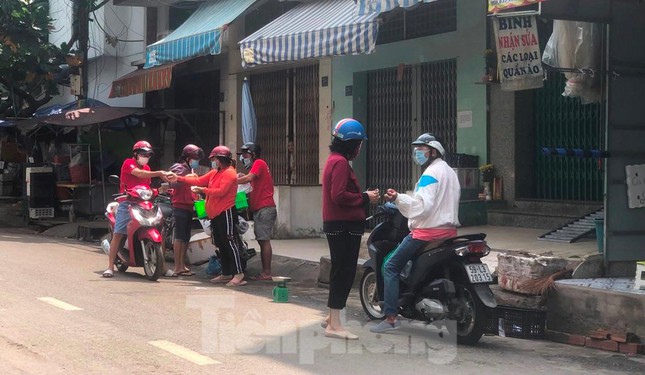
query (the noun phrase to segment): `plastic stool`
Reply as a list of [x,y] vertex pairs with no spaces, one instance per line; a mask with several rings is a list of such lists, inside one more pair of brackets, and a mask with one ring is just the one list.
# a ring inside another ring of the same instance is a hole
[[634,289],[637,290],[645,290],[645,261],[640,261],[642,262],[637,262],[636,267],[636,273],[634,285]]

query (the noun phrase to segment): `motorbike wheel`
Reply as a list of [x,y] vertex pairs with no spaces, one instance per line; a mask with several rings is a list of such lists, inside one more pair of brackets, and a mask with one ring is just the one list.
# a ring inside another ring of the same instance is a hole
[[[147,278],[152,281],[156,281],[161,275],[163,271],[164,267],[164,263],[163,252],[160,244],[153,242],[149,240],[144,240],[142,252],[143,250],[145,252],[143,268]],[[149,259],[146,261],[145,259]]]
[[457,320],[456,324],[457,332],[457,343],[465,345],[474,345],[479,341],[483,334],[487,317],[485,307],[477,295],[470,283],[456,283],[455,286],[458,299],[461,305],[461,315]]
[[163,244],[164,242],[165,253],[164,255],[166,260],[170,261],[174,261],[174,231],[175,229],[174,218],[170,218],[168,222],[164,222],[161,233]]
[[365,312],[371,320],[379,320],[384,318],[384,314],[378,302],[378,296],[376,274],[372,269],[366,269],[361,279],[359,291],[361,304]]

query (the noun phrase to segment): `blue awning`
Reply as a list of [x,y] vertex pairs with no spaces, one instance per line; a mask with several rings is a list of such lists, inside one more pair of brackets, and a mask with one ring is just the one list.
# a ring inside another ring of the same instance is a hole
[[304,3],[294,8],[243,40],[239,43],[244,66],[299,60],[322,57],[364,53],[368,54],[374,51],[378,30],[377,15],[357,16],[356,5],[353,0],[322,0]]
[[257,0],[216,0],[203,3],[185,22],[165,38],[146,47],[146,56],[145,69],[173,62],[177,62],[200,56],[220,54],[221,50],[222,33],[229,24],[253,4]]
[[386,12],[398,7],[407,8],[415,5],[421,2],[430,3],[438,0],[357,0],[357,15],[379,14],[383,12]]

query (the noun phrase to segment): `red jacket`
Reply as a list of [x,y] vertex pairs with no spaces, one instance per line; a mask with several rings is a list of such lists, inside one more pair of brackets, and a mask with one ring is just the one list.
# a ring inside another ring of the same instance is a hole
[[322,205],[323,221],[364,221],[366,217],[365,205],[368,201],[367,195],[362,193],[359,183],[347,159],[342,155],[338,153],[332,152],[328,158],[323,173],[322,190],[323,194]]
[[199,177],[178,177],[178,181],[183,182],[191,186],[198,186],[205,187],[204,192],[206,196],[206,201],[205,203],[207,216],[212,219],[218,216],[223,212],[235,205],[235,200],[237,192],[237,175],[235,170],[232,166],[227,168],[219,170],[212,170],[208,173]]

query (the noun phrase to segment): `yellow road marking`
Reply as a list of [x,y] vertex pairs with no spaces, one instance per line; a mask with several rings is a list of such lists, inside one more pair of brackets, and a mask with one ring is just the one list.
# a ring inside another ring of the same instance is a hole
[[69,311],[74,311],[83,310],[83,309],[72,305],[51,297],[41,297],[37,299],[50,304],[56,307]]
[[149,344],[189,361],[194,363],[198,365],[203,365],[220,364],[222,363],[211,358],[200,354],[189,349],[165,340],[161,340],[159,341],[153,341],[149,342]]

